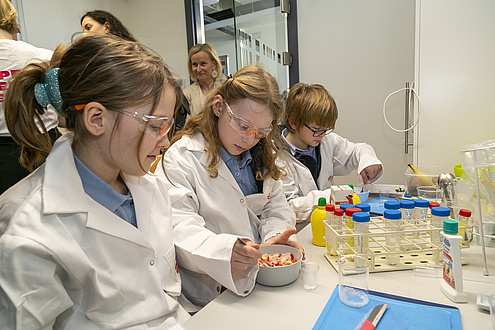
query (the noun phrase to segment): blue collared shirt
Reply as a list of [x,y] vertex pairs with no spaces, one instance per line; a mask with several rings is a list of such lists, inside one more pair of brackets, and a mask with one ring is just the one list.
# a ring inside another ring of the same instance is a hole
[[251,167],[252,158],[249,150],[244,151],[241,155],[242,157],[240,164],[238,164],[237,157],[232,155],[226,151],[222,146],[220,150],[222,158],[226,164],[245,196],[247,196],[258,192],[256,181],[252,172]]
[[96,175],[81,162],[74,153],[74,158],[76,167],[83,184],[83,188],[87,195],[100,204],[112,212],[137,228],[137,222],[133,199],[130,191],[125,195],[123,195],[114,190],[109,184]]
[[296,152],[296,151],[301,154],[311,156],[316,162],[317,157],[316,156],[316,151],[315,147],[311,146],[308,146],[308,149],[304,150],[298,148],[293,145],[287,140],[288,130],[285,128],[282,132],[282,137],[285,142],[289,148],[290,153],[294,156]]

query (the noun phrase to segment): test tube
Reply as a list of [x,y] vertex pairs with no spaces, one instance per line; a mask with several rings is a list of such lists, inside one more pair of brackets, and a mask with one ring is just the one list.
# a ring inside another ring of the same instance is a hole
[[[340,209],[335,209],[334,214],[334,227],[335,231],[340,235],[338,236],[342,235],[342,230],[343,220],[344,210]],[[343,250],[341,238],[339,238],[338,237],[336,245],[338,250],[333,252],[341,252],[343,255]]]
[[[348,229],[348,234],[354,234],[354,229],[353,214],[357,212],[361,212],[362,210],[358,208],[354,207],[347,207],[345,211],[346,221],[346,225]],[[354,247],[354,237],[348,237],[347,240],[349,247]],[[353,250],[349,248],[347,254],[354,254]]]
[[369,229],[370,217],[369,213],[365,212],[357,212],[353,214],[354,230],[355,234],[357,234],[360,236],[356,236],[354,242],[356,253],[357,255],[361,255],[367,253],[368,249],[368,235]]
[[398,265],[400,260],[400,234],[402,213],[398,210],[384,210],[384,217],[386,220],[386,227],[387,231],[386,240],[386,246],[389,251],[388,255],[386,260],[389,265]]
[[344,212],[343,218],[341,219],[343,219],[343,223],[341,224],[346,225],[347,221],[345,213],[345,211],[347,208],[354,207],[354,205],[352,204],[341,204],[340,207]]
[[[412,230],[417,229],[416,224],[413,220],[413,216],[415,207],[415,202],[410,200],[401,200],[400,203],[402,218],[401,229],[406,230]],[[402,235],[410,240],[413,240],[414,234],[410,232]],[[410,250],[411,246],[407,244],[403,247],[407,250]]]
[[[434,207],[431,209],[432,217],[432,225],[433,227],[442,229],[443,227],[443,221],[447,219],[450,215],[450,209],[445,207]],[[439,230],[433,230],[431,236],[431,243],[435,245],[440,249],[443,245],[443,241]]]
[[[326,215],[326,219],[327,223],[335,229],[334,227],[335,225],[335,221],[334,216],[335,206],[330,204],[327,204],[325,207]],[[335,256],[338,254],[331,248],[327,241],[327,249],[330,254],[330,255]]]
[[[459,226],[461,227],[465,227],[469,225],[471,225],[470,220],[471,215],[471,211],[470,211],[466,209],[463,209],[459,210]],[[473,240],[473,235],[471,230],[461,229],[459,229],[459,233],[463,238],[464,242],[469,243]]]

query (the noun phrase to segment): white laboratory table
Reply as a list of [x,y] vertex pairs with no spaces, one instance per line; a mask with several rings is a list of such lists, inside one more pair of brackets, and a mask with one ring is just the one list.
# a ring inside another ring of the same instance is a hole
[[[314,325],[338,283],[338,274],[324,256],[327,248],[314,246],[311,242],[311,227],[309,224],[297,234],[298,239],[305,249],[307,260],[319,264],[320,268],[318,275],[318,287],[310,292],[303,289],[301,276],[291,284],[281,287],[268,287],[257,284],[252,293],[246,297],[242,298],[237,296],[230,291],[226,291],[197,313],[183,325],[186,330],[206,329],[311,329]],[[468,296],[468,302],[463,304],[451,302],[440,290],[440,278],[416,277],[411,270],[370,273],[368,289],[458,307],[461,314],[463,329],[487,330],[492,328],[490,314],[479,310],[476,305],[476,297],[479,292],[487,294],[495,294],[495,248],[486,248],[490,276],[482,276],[482,258],[481,247],[473,244],[470,248],[462,250],[462,256],[470,262],[463,266],[463,272],[469,280],[464,279],[464,290]]]

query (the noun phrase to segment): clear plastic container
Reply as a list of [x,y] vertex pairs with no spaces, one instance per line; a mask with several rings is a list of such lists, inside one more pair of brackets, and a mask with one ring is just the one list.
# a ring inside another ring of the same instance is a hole
[[401,240],[400,235],[402,214],[400,210],[384,210],[384,217],[386,220],[386,228],[389,233],[386,237],[386,247],[389,251],[389,253],[386,260],[389,265],[398,265],[400,261],[400,242]]
[[[449,209],[445,207],[434,207],[431,209],[432,217],[432,223],[430,224],[436,228],[443,228],[443,223],[450,215],[450,209]],[[437,230],[433,230],[431,236],[431,243],[437,246],[437,247],[441,247],[443,243],[443,241],[439,231]]]
[[[460,228],[461,227],[472,226],[471,219],[471,211],[465,209],[461,209],[460,211],[459,209],[459,215],[458,219]],[[471,230],[459,229],[459,234],[462,238],[463,236],[463,241],[467,243],[471,243],[473,239],[473,234]]]
[[[328,204],[325,206],[326,216],[326,220],[331,226],[335,226],[335,218],[334,216],[335,206],[330,204]],[[327,249],[330,254],[334,256],[338,254],[327,244]]]
[[424,221],[427,219],[429,207],[429,202],[425,200],[419,199],[415,199],[417,200],[414,200],[415,205],[415,209],[414,218],[420,220]]

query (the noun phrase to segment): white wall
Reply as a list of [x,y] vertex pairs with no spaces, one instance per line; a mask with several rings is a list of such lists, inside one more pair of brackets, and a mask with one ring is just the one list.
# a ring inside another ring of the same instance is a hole
[[137,39],[154,50],[162,56],[173,72],[184,79],[188,78],[186,62],[187,58],[187,46],[184,2],[176,0],[81,0],[77,1],[57,0],[17,0],[22,7],[26,34],[23,36],[23,40],[36,46],[53,50],[61,41],[69,45],[73,33],[81,31],[80,18],[87,11],[98,9],[106,10],[118,17]]
[[420,1],[419,11],[420,17],[420,33],[418,43],[418,56],[419,68],[417,72],[421,99],[423,104],[418,136],[417,162],[419,167],[445,165],[452,172],[452,165],[461,163],[460,148],[465,145],[495,139],[495,2],[490,0],[453,1],[445,0]]

